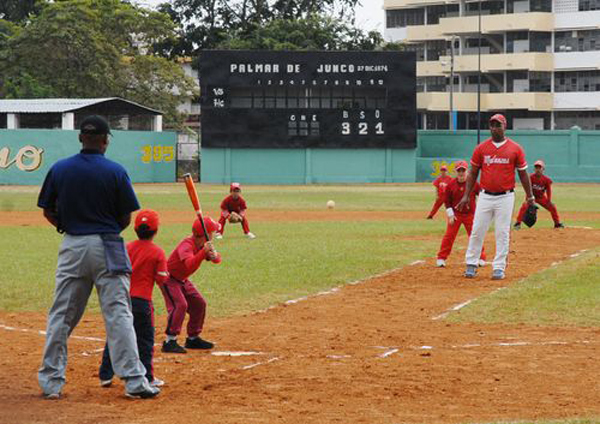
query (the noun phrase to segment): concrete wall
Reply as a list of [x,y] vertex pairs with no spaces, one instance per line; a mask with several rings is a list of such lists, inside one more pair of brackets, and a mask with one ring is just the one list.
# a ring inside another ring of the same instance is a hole
[[395,182],[415,182],[415,150],[387,149],[229,149],[203,148],[201,154],[201,176],[202,182],[219,184],[239,181],[250,184],[300,184],[323,183],[372,183]]
[[[58,160],[78,153],[82,147],[78,139],[78,131],[46,130],[0,130],[0,184],[41,184],[50,166]],[[176,132],[113,131],[106,156],[124,166],[133,182],[175,182],[176,149]]]

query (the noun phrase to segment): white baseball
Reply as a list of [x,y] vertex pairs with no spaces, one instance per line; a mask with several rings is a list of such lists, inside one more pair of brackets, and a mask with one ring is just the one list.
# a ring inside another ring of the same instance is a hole
[[330,201],[327,201],[326,205],[328,209],[333,209],[335,206],[335,202],[332,200],[328,200]]

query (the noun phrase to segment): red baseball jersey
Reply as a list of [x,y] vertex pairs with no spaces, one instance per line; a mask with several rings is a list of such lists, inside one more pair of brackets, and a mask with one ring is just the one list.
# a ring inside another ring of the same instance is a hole
[[475,213],[476,203],[476,197],[482,189],[476,181],[471,192],[469,200],[469,209],[462,210],[457,210],[456,207],[462,198],[464,194],[466,186],[466,182],[460,183],[455,177],[447,186],[445,194],[445,208],[453,208],[455,215],[471,215]]
[[480,184],[482,189],[491,192],[502,192],[515,189],[515,169],[524,170],[527,168],[527,164],[524,151],[520,145],[508,138],[500,147],[496,147],[491,138],[475,147],[471,160],[471,164],[481,169],[481,175]]
[[166,258],[164,251],[150,240],[136,240],[127,244],[127,249],[132,265],[132,272],[130,286],[130,296],[152,301],[152,294],[155,281],[160,284],[168,278]]
[[553,182],[550,178],[544,175],[538,176],[534,173],[530,174],[530,178],[534,196],[537,198],[542,198],[546,195],[549,201],[551,198],[551,186]]
[[[195,245],[193,235],[182,240],[169,257],[167,263],[167,267],[170,275],[176,279],[182,281],[187,280],[200,266],[203,260],[208,260],[203,248],[198,249]],[[212,262],[217,263],[221,263],[221,257],[219,253],[217,256]]]
[[229,212],[235,212],[239,214],[247,208],[245,200],[240,196],[235,200],[232,195],[228,195],[221,203],[221,210],[225,210]]
[[433,185],[436,187],[438,195],[443,195],[448,185],[453,179],[450,175],[442,176],[440,175],[438,178],[433,181]]

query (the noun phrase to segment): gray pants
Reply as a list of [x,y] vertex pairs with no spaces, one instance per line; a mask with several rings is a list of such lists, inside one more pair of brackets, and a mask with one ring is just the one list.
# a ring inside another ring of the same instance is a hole
[[96,287],[104,319],[108,346],[115,373],[126,381],[126,392],[133,393],[141,391],[149,387],[145,376],[146,371],[139,359],[133,322],[129,292],[129,275],[113,275],[107,271],[102,240],[99,235],[74,236],[66,234],[59,250],[54,301],[48,315],[47,332],[42,365],[38,373],[39,384],[45,394],[60,393],[64,384],[67,361],[67,340],[84,313],[92,288]]

